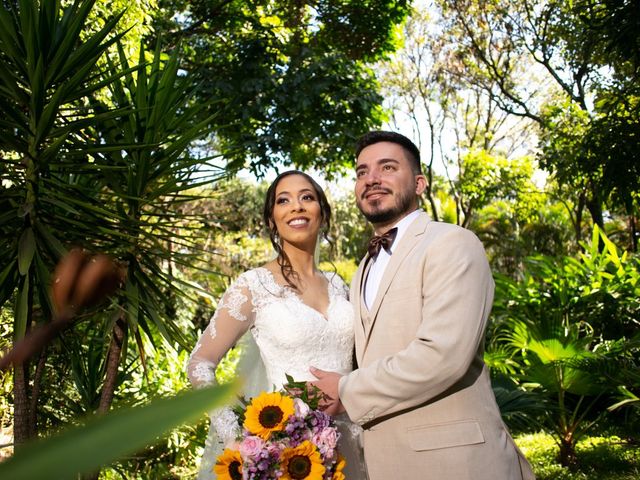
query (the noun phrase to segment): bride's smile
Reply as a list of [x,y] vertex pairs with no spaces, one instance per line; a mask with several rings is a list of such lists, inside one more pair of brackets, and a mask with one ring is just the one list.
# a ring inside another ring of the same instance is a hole
[[288,223],[289,226],[293,228],[303,228],[307,227],[309,223],[309,218],[300,217],[290,220]]

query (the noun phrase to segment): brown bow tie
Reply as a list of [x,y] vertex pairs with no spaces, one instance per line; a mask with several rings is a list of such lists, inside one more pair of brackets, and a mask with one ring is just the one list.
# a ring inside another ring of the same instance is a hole
[[376,257],[382,247],[387,251],[387,253],[391,254],[391,247],[394,241],[397,234],[397,228],[392,228],[386,232],[382,235],[378,236],[376,235],[371,238],[368,245],[368,252],[371,257]]

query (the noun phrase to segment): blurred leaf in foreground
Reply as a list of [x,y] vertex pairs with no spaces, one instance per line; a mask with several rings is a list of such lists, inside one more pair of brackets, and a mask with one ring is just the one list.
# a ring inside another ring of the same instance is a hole
[[118,410],[105,415],[91,418],[85,425],[68,429],[60,433],[28,445],[0,465],[0,478],[29,479],[55,478],[60,480],[76,478],[78,473],[95,470],[139,449],[155,441],[158,437],[179,425],[197,420],[203,413],[230,400],[238,388],[239,381],[228,384],[185,392],[174,397],[158,399],[145,406]]

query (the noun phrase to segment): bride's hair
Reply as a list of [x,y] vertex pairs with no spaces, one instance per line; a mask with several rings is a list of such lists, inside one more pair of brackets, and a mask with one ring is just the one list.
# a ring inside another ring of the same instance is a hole
[[331,208],[323,190],[317,182],[310,176],[302,171],[294,170],[289,170],[279,174],[271,184],[267,190],[263,212],[263,219],[269,234],[270,240],[277,254],[277,262],[280,267],[283,276],[288,285],[293,289],[298,290],[295,281],[297,274],[293,268],[289,259],[278,240],[278,235],[273,218],[273,211],[275,204],[276,190],[277,186],[282,179],[291,175],[299,175],[305,178],[312,186],[317,196],[321,212],[321,235],[333,248],[333,244],[329,238],[328,234],[331,222]]

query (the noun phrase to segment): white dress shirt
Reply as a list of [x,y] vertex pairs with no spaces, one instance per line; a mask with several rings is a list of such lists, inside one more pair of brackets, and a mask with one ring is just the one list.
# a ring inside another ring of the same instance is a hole
[[[376,258],[371,261],[372,263],[365,281],[364,292],[364,299],[365,305],[368,309],[373,305],[382,277],[391,257],[384,248],[381,248]],[[416,210],[404,217],[393,226],[391,228],[397,227],[397,233],[391,248],[392,254],[402,237],[410,225],[418,216],[420,210]]]

